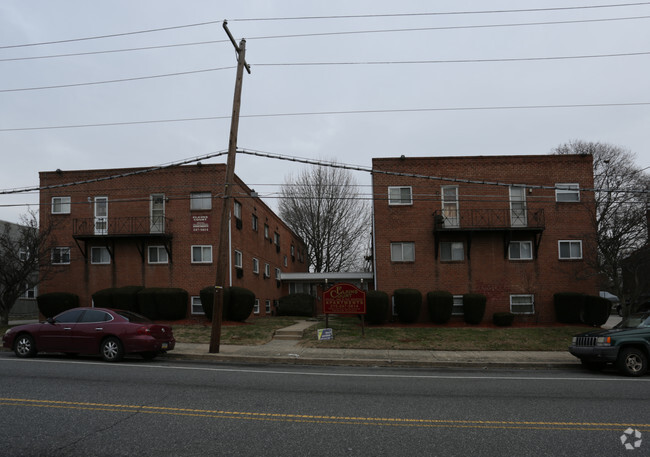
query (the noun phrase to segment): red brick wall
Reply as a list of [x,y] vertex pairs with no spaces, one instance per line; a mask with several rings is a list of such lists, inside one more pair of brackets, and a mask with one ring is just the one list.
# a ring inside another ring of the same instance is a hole
[[[57,245],[70,247],[71,261],[69,265],[57,267],[55,276],[39,285],[39,293],[70,292],[78,294],[82,305],[90,305],[92,293],[105,288],[138,285],[149,287],[177,287],[185,289],[190,296],[198,296],[201,289],[214,284],[216,274],[219,227],[226,166],[213,164],[167,168],[151,172],[92,182],[88,181],[109,176],[125,175],[142,169],[87,170],[40,173],[41,187],[41,225],[45,226],[50,219],[56,224],[53,233],[57,240]],[[237,228],[234,216],[231,221],[232,285],[251,289],[260,300],[260,316],[265,314],[265,300],[279,300],[281,293],[275,279],[275,268],[285,272],[307,272],[307,264],[300,261],[297,255],[292,259],[290,252],[291,244],[297,251],[305,249],[301,240],[258,198],[251,195],[251,190],[237,177],[232,195],[242,206],[241,228]],[[94,216],[93,198],[97,196],[108,196],[108,218],[149,217],[150,195],[163,193],[165,197],[165,215],[168,221],[167,230],[173,237],[171,241],[171,258],[168,264],[148,264],[147,245],[163,245],[161,241],[131,237],[117,238],[105,237],[115,254],[109,265],[91,265],[90,256],[91,246],[103,246],[104,238],[87,242],[88,260],[82,255],[86,243],[73,240],[73,221]],[[190,211],[190,192],[210,192],[213,198],[211,210]],[[190,247],[194,245],[211,245],[213,262],[208,264],[192,264]],[[71,196],[71,214],[51,215],[51,201],[54,196]],[[209,217],[209,230],[205,232],[193,232],[192,218],[195,214]],[[271,240],[275,231],[280,234],[280,249],[264,238],[264,223],[269,224]],[[234,250],[242,251],[243,258],[243,273],[239,279],[234,264]],[[252,274],[252,257],[259,258],[260,274]],[[257,232],[252,229],[252,214],[257,214],[259,225]],[[271,268],[271,278],[264,278],[264,266],[267,262]],[[78,182],[86,183],[67,187],[49,188],[57,185]],[[144,262],[139,249],[144,251]]]
[[[447,157],[435,158],[373,159],[373,169],[430,176],[450,179],[428,179],[380,174],[373,174],[376,288],[391,294],[395,289],[405,287],[419,289],[425,297],[428,291],[445,290],[457,295],[480,292],[488,297],[484,321],[491,321],[493,312],[510,310],[510,294],[534,294],[535,315],[519,315],[519,320],[543,323],[554,321],[553,293],[566,291],[598,294],[598,289],[593,260],[595,255],[594,201],[592,192],[581,190],[578,203],[556,202],[554,189],[534,188],[525,192],[529,216],[536,208],[544,211],[545,225],[539,246],[538,258],[531,260],[508,260],[505,252],[504,231],[474,231],[469,239],[466,233],[443,234],[444,241],[464,241],[465,260],[458,262],[445,262],[435,257],[434,226],[433,212],[441,209],[441,185],[458,185],[460,214],[475,209],[509,209],[509,187],[505,185],[477,184],[462,181],[472,181],[552,187],[557,183],[579,183],[581,189],[594,188],[591,156],[554,155],[549,156]],[[391,262],[390,242],[415,242],[415,261],[411,263]],[[558,260],[558,240],[582,240],[583,260]],[[412,186],[413,204],[409,206],[388,206],[388,186]],[[512,240],[535,240],[530,233],[512,232]],[[428,319],[424,301],[421,320]],[[468,259],[468,238],[471,242]]]

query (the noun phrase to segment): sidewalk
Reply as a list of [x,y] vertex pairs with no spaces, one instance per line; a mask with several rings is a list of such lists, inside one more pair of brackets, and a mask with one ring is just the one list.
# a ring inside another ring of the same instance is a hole
[[[300,346],[298,340],[275,339],[261,346],[221,345],[219,353],[209,354],[209,344],[199,344],[177,343],[175,349],[162,357],[166,359],[204,360],[219,362],[242,363],[271,363],[300,365],[388,367],[492,367],[515,368],[563,368],[580,366],[580,361],[567,352],[497,351],[451,351],[340,349],[308,348]],[[287,331],[301,332],[314,326],[317,322],[304,321],[282,330]]]

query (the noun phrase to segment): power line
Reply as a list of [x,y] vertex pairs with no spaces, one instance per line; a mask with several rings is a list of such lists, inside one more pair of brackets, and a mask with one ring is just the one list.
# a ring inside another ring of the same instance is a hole
[[183,72],[136,77],[112,80],[89,82],[68,84],[48,86],[31,87],[27,88],[5,89],[1,89],[0,93],[14,92],[53,89],[76,87],[92,85],[96,85],[113,83],[128,82],[133,81],[177,76],[193,74],[226,70],[237,67],[231,66],[226,67],[215,68],[189,71]]
[[[650,102],[623,102],[621,103],[570,104],[548,105],[529,105],[457,107],[422,108],[390,109],[359,110],[282,113],[250,114],[239,116],[243,118],[261,118],[284,117],[313,116],[348,115],[365,114],[383,114],[463,111],[513,110],[530,109],[565,109],[588,108],[628,107],[641,106],[649,106]],[[230,119],[230,115],[218,116],[155,120],[135,121],[89,124],[82,124],[51,126],[5,128],[0,129],[0,132],[23,131],[58,129],[115,126],[163,123]]]

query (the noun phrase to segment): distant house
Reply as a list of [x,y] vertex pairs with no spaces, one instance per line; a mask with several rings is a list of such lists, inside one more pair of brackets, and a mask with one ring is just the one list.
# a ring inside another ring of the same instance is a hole
[[[225,179],[225,164],[199,164],[191,166],[171,167],[152,171],[142,168],[40,172],[41,227],[55,219],[53,234],[58,243],[51,255],[51,263],[56,265],[58,273],[41,284],[40,292],[70,292],[78,295],[82,305],[91,306],[93,293],[105,288],[131,286],[183,288],[189,293],[188,315],[201,315],[200,290],[215,284],[219,244],[218,240]],[[227,284],[248,288],[257,296],[254,315],[268,315],[281,296],[280,273],[305,272],[307,268],[304,242],[242,181],[235,177],[229,227]]]
[[[519,322],[550,323],[555,321],[553,294],[560,292],[577,292],[598,295],[599,291],[594,261],[596,257],[592,157],[587,155],[535,155],[527,156],[425,157],[373,158],[373,231],[375,288],[391,295],[398,288],[417,288],[425,298],[427,292],[442,290],[454,295],[454,315],[461,319],[463,294],[479,293],[488,297],[484,321],[491,321],[493,312],[513,312]],[[426,308],[423,303],[420,321],[428,320]]]
[[[12,307],[9,315],[10,319],[34,318],[38,316],[38,311],[36,302],[38,277],[38,272],[35,270],[31,278],[25,286],[25,289],[21,296]],[[21,225],[5,221],[0,221],[0,229],[3,233],[7,233],[9,238],[18,241],[19,237],[19,232]],[[20,246],[17,246],[19,258],[26,254]]]
[[644,246],[625,259],[622,263],[623,283],[625,298],[635,309],[639,308],[650,309],[650,205],[646,210],[648,229],[648,240]]

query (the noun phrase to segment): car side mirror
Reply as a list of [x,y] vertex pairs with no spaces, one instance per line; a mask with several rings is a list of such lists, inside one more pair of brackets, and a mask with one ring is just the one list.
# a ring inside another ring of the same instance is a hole
[[55,320],[51,317],[49,318],[47,318],[46,322],[50,324],[54,324],[55,322]]

